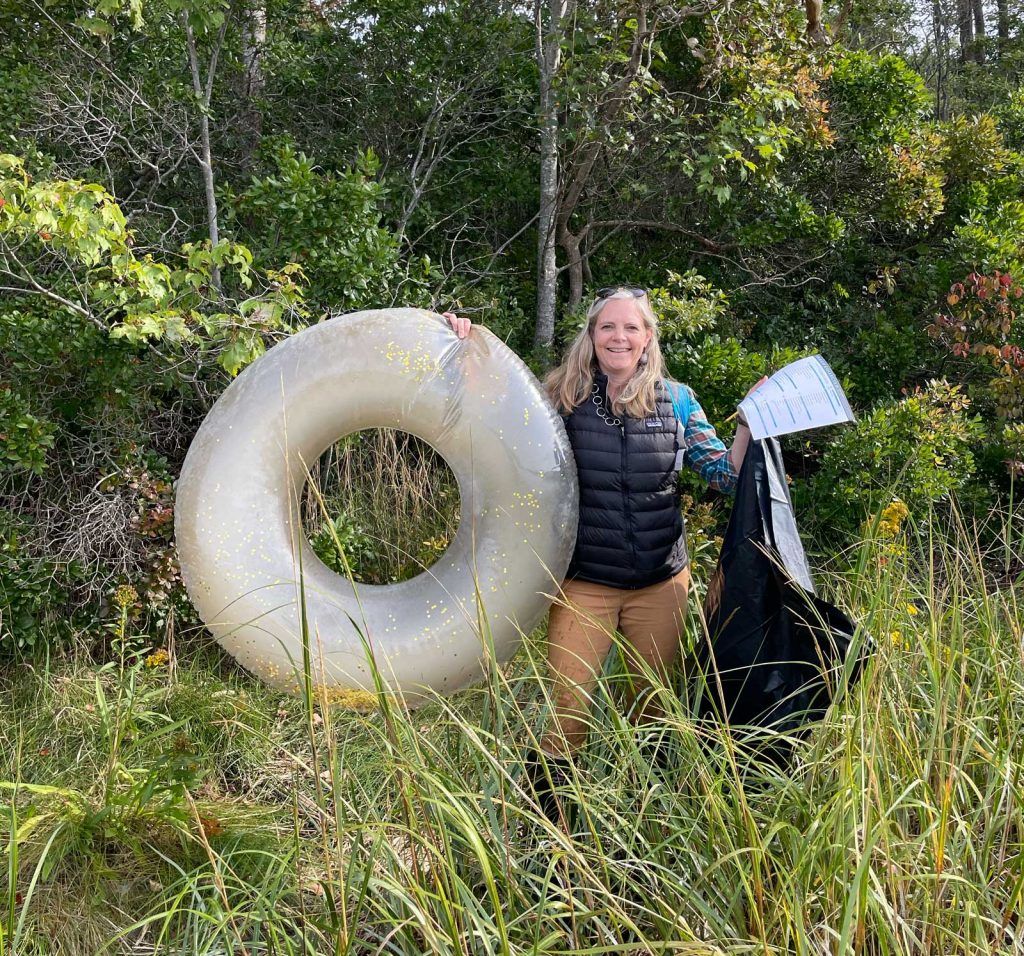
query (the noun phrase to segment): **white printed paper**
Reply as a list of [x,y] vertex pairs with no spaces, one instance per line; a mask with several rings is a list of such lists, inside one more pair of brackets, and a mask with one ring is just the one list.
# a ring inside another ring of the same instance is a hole
[[855,418],[840,384],[831,368],[820,355],[813,355],[794,362],[775,373],[759,388],[740,403],[740,408],[745,416],[754,439],[759,439],[797,432],[843,422],[854,422]]

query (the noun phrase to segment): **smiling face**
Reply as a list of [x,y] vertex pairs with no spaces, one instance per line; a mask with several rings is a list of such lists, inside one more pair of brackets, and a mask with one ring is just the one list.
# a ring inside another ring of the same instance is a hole
[[642,355],[653,335],[653,331],[648,327],[633,298],[609,299],[595,318],[591,333],[595,354],[600,370],[611,379],[621,381],[629,378],[635,371]]

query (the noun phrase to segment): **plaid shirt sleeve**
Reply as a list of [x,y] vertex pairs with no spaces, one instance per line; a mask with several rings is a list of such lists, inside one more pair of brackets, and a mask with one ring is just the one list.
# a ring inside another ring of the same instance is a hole
[[691,404],[689,418],[684,429],[683,440],[685,452],[684,461],[716,490],[729,495],[735,494],[738,475],[733,467],[726,448],[709,422],[692,389],[688,386],[682,386],[687,388]]

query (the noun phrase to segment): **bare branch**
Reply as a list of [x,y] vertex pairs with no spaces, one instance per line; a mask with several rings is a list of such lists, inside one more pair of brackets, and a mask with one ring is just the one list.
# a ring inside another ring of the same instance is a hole
[[613,219],[593,221],[584,226],[580,233],[581,238],[592,230],[600,228],[626,228],[649,229],[679,233],[692,238],[709,251],[718,254],[737,248],[737,243],[722,243],[708,238],[686,227],[676,223],[645,219]]
[[[1,291],[8,291],[26,294],[35,294],[53,301],[87,319],[105,333],[109,332],[107,326],[90,310],[81,304],[72,301],[40,284],[31,271],[11,247],[7,246],[2,251],[0,274],[8,275],[12,280],[26,284],[19,287],[2,287]],[[7,267],[8,260],[14,261],[20,271],[14,271]]]

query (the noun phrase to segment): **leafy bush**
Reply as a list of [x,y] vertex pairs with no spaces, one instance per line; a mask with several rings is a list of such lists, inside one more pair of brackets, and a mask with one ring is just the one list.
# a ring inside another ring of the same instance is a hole
[[1024,233],[1024,202],[1016,199],[1000,204],[994,208],[982,207],[971,211],[964,221],[954,229],[948,243],[950,255],[969,268],[973,268],[980,272],[990,273],[997,270],[1017,275],[1024,275],[1024,250],[1021,246],[1021,237]]
[[834,135],[826,120],[828,105],[822,94],[821,86],[827,72],[812,62],[804,64],[766,52],[762,57],[727,59],[724,75],[728,97],[718,122],[709,132],[693,158],[685,154],[680,157],[681,166],[696,177],[698,193],[705,193],[721,206],[728,203],[741,184],[749,182],[770,188],[789,154],[800,149],[812,151],[831,145]]
[[928,113],[931,108],[931,97],[921,76],[910,68],[900,57],[889,54],[876,55],[863,51],[840,51],[829,80],[828,91],[835,123],[847,136],[865,144],[881,143]]
[[898,398],[902,388],[922,383],[939,369],[941,354],[924,329],[921,314],[923,309],[930,310],[938,291],[932,274],[912,263],[890,261],[872,267],[861,276],[860,295],[851,295],[832,309],[828,326],[821,330],[822,346],[854,406],[870,407],[882,400]]
[[1017,478],[1024,478],[1024,421],[1004,426],[1000,439],[1000,445],[999,449],[1000,455],[1010,472]]
[[842,146],[851,151],[845,164],[854,169],[861,164],[867,174],[863,183],[850,183],[857,192],[867,185],[869,192],[863,198],[873,205],[886,227],[908,233],[932,223],[944,207],[942,164],[947,155],[941,136],[923,124],[932,102],[921,76],[909,68],[901,58],[888,54],[878,55],[860,52],[840,52],[829,83],[833,125],[840,133]]
[[362,581],[360,570],[373,562],[377,550],[371,537],[360,527],[355,519],[348,513],[342,513],[325,522],[310,538],[311,547],[318,558],[334,572],[346,576],[351,573],[356,581]]
[[0,468],[25,469],[37,473],[44,471],[47,450],[53,446],[55,427],[53,423],[32,414],[27,403],[19,393],[13,391],[9,385],[0,384]]
[[0,527],[4,542],[0,565],[0,632],[5,646],[37,650],[48,640],[99,620],[114,585],[130,579],[142,592],[137,613],[154,630],[192,617],[181,587],[172,543],[173,465],[180,460],[201,410],[232,375],[263,351],[267,334],[287,326],[302,297],[291,269],[259,274],[247,249],[234,242],[186,243],[164,261],[135,251],[137,241],[117,200],[100,185],[61,176],[43,161],[0,153],[0,266],[8,292],[0,317],[0,505],[11,517]]
[[710,421],[720,425],[731,416],[748,390],[759,378],[809,352],[794,349],[774,348],[767,354],[751,350],[735,335],[727,331],[728,298],[705,278],[692,270],[682,275],[669,273],[667,287],[651,290],[652,303],[659,318],[659,335],[669,374],[693,388]]
[[797,491],[798,506],[819,526],[853,532],[869,513],[876,511],[880,503],[895,496],[904,501],[912,513],[918,513],[963,487],[975,471],[974,447],[986,436],[980,417],[968,413],[971,403],[960,387],[935,380],[901,400],[880,406],[853,426],[839,432],[821,460],[821,467],[808,486]]
[[886,225],[900,232],[912,234],[919,229],[929,226],[942,213],[946,202],[942,166],[945,153],[941,137],[929,130],[913,130],[897,144],[894,150],[890,144],[879,148],[870,159],[873,170],[884,186],[879,210]]
[[998,123],[1000,131],[1006,146],[1015,151],[1024,150],[1024,87],[1019,87],[1003,97],[999,103],[990,111]]
[[794,189],[783,187],[763,195],[755,210],[758,214],[740,226],[739,233],[744,246],[756,249],[763,247],[769,248],[776,243],[797,240],[807,240],[825,243],[834,243],[843,238],[847,227],[845,220],[834,211],[817,209],[811,200]]
[[946,153],[943,164],[947,193],[950,197],[950,208],[958,214],[972,208],[995,205],[996,201],[1008,199],[1019,192],[1019,156],[1005,147],[1003,134],[995,117],[988,113],[971,117],[956,117],[943,128],[943,140]]
[[398,239],[381,225],[382,184],[373,178],[379,165],[371,150],[362,154],[353,170],[325,170],[286,141],[278,143],[273,153],[275,173],[252,181],[242,192],[227,194],[226,211],[249,244],[259,262],[296,262],[309,280],[309,298],[315,311],[384,307],[392,302],[393,286],[400,279]]
[[[151,255],[137,256],[133,249],[136,239],[117,200],[99,184],[58,177],[34,177],[24,158],[0,152],[0,270],[11,285],[6,291],[42,297],[62,319],[70,313],[109,335],[135,345],[162,341],[172,348],[195,341],[212,350],[221,366],[232,375],[264,351],[263,335],[283,328],[286,316],[298,310],[301,294],[291,266],[261,277],[252,267],[252,254],[245,246],[229,241],[184,244],[168,264]],[[235,300],[224,294],[227,290],[238,294]]]
[[1024,339],[1020,316],[1015,304],[1024,294],[1024,288],[1008,274],[997,271],[988,276],[971,273],[965,280],[952,286],[946,300],[947,310],[938,315],[928,331],[949,348],[955,357],[965,360],[965,376],[969,382],[980,377],[978,392],[994,402],[997,416],[1010,420],[1024,420]]
[[8,512],[0,510],[0,659],[20,653],[28,653],[41,648],[55,637],[67,636],[69,632],[66,618],[67,576],[55,563],[33,556],[23,545],[24,522]]

